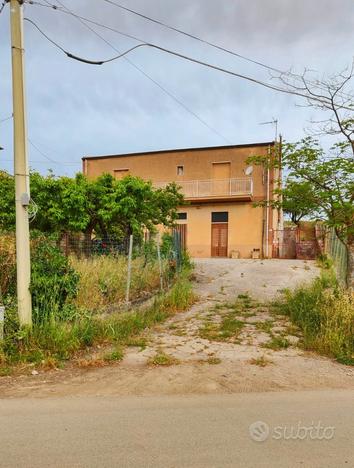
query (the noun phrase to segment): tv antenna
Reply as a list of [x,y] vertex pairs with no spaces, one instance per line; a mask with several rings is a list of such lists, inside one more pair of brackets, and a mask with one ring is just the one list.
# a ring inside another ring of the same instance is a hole
[[273,120],[259,123],[259,125],[274,125],[275,131],[275,141],[277,141],[278,137],[278,119],[275,119],[273,116]]

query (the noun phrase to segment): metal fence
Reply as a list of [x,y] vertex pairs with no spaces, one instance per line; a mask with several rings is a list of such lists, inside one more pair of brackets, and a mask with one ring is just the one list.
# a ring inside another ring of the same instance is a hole
[[[150,270],[154,275],[157,290],[167,290],[173,282],[176,274],[181,271],[184,258],[183,240],[179,232],[172,232],[171,236],[151,235],[145,237],[131,236],[126,239],[118,241],[106,239],[87,239],[82,235],[68,234],[63,237],[41,235],[31,240],[31,250],[33,255],[38,245],[50,245],[59,249],[65,256],[85,262],[92,259],[93,263],[100,258],[103,262],[105,256],[117,260],[117,265],[124,270],[123,280],[126,285],[125,301],[128,304],[135,300],[133,284],[142,282],[135,279]],[[2,297],[15,292],[16,274],[15,240],[14,233],[4,234],[0,232],[0,306],[2,302]],[[107,259],[107,264],[110,268],[116,266]]]
[[324,249],[325,251],[333,260],[337,274],[338,280],[342,283],[340,284],[346,285],[348,264],[348,255],[347,250],[344,244],[340,241],[335,232],[333,228],[327,232]]

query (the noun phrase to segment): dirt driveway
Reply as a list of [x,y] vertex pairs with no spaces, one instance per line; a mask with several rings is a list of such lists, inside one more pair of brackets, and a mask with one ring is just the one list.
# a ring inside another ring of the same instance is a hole
[[200,300],[187,312],[178,314],[135,341],[127,350],[122,362],[114,366],[88,370],[60,370],[32,377],[4,378],[0,380],[0,395],[5,396],[31,396],[35,397],[69,395],[140,395],[197,394],[292,390],[330,388],[354,388],[354,369],[337,363],[332,360],[303,351],[297,344],[302,334],[282,316],[275,315],[267,303],[278,295],[282,289],[312,280],[319,272],[314,263],[292,260],[250,260],[204,259],[195,261],[195,291]]

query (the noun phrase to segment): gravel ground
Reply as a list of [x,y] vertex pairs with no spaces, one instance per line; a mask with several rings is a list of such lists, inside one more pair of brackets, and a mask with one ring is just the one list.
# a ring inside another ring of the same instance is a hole
[[157,395],[202,394],[319,389],[354,389],[354,369],[340,364],[330,359],[303,351],[298,345],[302,333],[283,316],[277,315],[269,305],[269,301],[277,297],[283,288],[293,288],[297,285],[311,281],[320,273],[314,262],[290,260],[265,260],[197,259],[195,263],[195,291],[199,299],[190,310],[176,315],[164,323],[146,332],[143,338],[148,344],[144,347],[128,347],[122,363],[108,367],[87,370],[69,369],[40,373],[36,377],[0,378],[0,395],[5,396],[30,396],[35,397],[93,395]]

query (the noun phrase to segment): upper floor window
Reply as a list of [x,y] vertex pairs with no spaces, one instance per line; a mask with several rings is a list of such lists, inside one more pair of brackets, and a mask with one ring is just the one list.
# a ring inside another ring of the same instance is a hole
[[185,212],[181,212],[176,216],[178,216],[178,220],[187,220],[187,213]]
[[125,169],[115,169],[114,172],[114,177],[117,179],[121,179],[129,175],[129,169],[127,168],[123,168]]
[[178,165],[177,168],[177,174],[178,176],[182,176],[184,173],[184,166],[182,165]]

